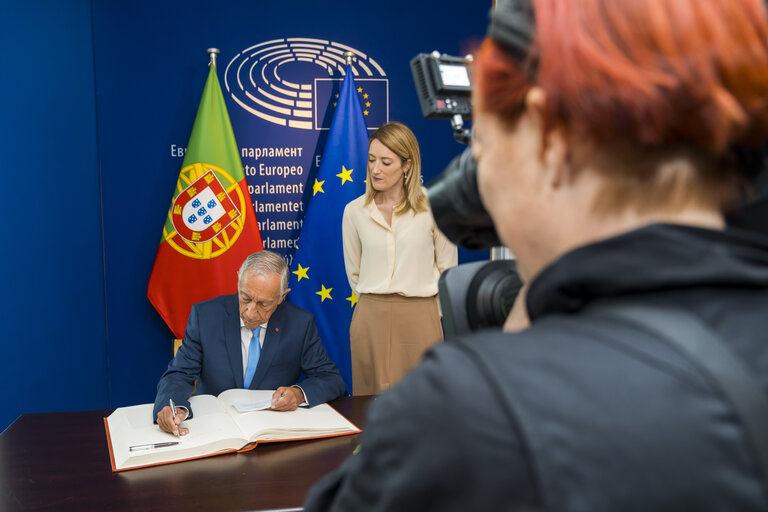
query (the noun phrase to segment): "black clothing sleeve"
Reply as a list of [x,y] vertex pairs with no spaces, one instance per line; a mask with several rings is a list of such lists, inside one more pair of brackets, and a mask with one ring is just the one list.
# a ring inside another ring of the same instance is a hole
[[[518,436],[504,415],[479,370],[465,353],[449,343],[427,353],[424,362],[392,389],[374,400],[369,408],[366,427],[361,437],[361,449],[334,472],[323,479],[311,490],[305,504],[305,511],[332,510],[336,511],[471,510],[531,510],[535,502],[533,479]],[[471,489],[482,489],[486,493],[479,496]]]

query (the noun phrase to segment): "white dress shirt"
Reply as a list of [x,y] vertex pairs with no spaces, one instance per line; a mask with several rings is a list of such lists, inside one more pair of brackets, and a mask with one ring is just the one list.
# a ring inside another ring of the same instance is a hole
[[[250,343],[253,335],[253,331],[247,328],[240,317],[241,350],[242,352],[243,375],[245,375],[248,359]],[[268,322],[260,325],[261,328],[259,336],[259,341],[260,347],[263,347]]]
[[458,263],[457,247],[449,241],[436,225],[431,210],[415,213],[412,209],[403,214],[393,214],[391,226],[387,223],[374,201],[364,206],[364,194],[347,204],[344,211],[342,225],[345,267],[350,286],[356,294],[398,294],[409,297],[429,297],[437,295],[439,277],[442,272]]
[[[245,375],[248,359],[250,344],[253,334],[253,330],[247,328],[241,318],[239,318],[240,322],[241,345],[243,368],[243,375]],[[268,322],[260,325],[261,329],[259,333],[259,343],[263,350],[263,347],[265,337],[267,330]],[[303,402],[298,405],[303,406],[308,405],[306,398],[306,395],[301,387],[297,384],[290,387],[295,387],[301,390],[304,398]]]

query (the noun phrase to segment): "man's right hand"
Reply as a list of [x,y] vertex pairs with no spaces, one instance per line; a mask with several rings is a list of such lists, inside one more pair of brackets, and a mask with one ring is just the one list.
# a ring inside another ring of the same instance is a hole
[[158,412],[157,419],[157,423],[161,430],[172,434],[176,436],[181,436],[189,434],[189,429],[184,427],[179,426],[187,416],[187,412],[184,408],[176,407],[176,417],[174,418],[173,413],[170,406],[166,406]]

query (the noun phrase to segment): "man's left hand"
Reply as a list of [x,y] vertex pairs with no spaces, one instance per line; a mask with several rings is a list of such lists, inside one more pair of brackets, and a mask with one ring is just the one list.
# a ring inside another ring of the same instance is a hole
[[294,411],[304,400],[303,391],[297,387],[279,387],[274,393],[272,397],[271,409],[277,411]]

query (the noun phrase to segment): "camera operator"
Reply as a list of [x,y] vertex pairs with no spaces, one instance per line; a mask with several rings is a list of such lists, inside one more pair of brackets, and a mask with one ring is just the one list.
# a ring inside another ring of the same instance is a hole
[[485,330],[432,349],[416,369],[371,405],[360,451],[310,491],[306,510],[555,510],[559,511],[768,510],[765,413],[768,402],[768,238],[725,225],[724,215],[740,196],[743,177],[730,155],[768,140],[768,21],[763,0],[518,0],[498,4],[487,39],[475,58],[473,153],[477,161],[479,193],[502,242],[514,252],[521,275],[528,284],[525,302],[531,326],[514,333]]

